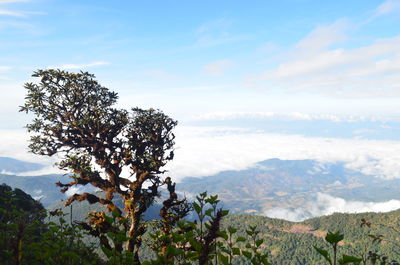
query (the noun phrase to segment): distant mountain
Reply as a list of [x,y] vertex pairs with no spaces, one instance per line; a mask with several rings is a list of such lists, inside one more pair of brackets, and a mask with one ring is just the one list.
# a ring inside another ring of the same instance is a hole
[[39,170],[45,167],[41,164],[28,162],[15,159],[7,157],[0,157],[0,172],[7,173],[19,173]]
[[[321,193],[347,200],[352,200],[370,202],[381,202],[393,199],[400,200],[400,179],[385,180],[347,168],[343,162],[331,163],[324,163],[313,160],[290,160],[270,159],[258,163],[248,169],[235,171],[226,171],[210,176],[199,178],[186,178],[176,186],[177,192],[189,198],[201,192],[206,191],[210,194],[218,194],[225,208],[230,209],[232,213],[246,213],[262,215],[271,209],[279,208],[292,209],[299,209],[310,203],[317,193]],[[5,183],[13,187],[22,189],[35,198],[39,198],[46,207],[57,201],[65,198],[65,194],[60,193],[58,188],[53,184],[58,181],[67,182],[71,180],[66,176],[56,175],[34,176],[15,176],[0,174],[0,183]],[[86,187],[72,187],[79,193],[86,189],[94,189],[88,184]],[[304,214],[306,218],[317,215]]]
[[235,213],[245,213],[262,214],[267,210],[275,207],[294,208],[301,207],[310,201],[310,198],[319,192],[348,200],[373,201],[384,201],[392,199],[400,200],[400,180],[384,180],[346,168],[344,163],[340,162],[334,163],[323,163],[312,160],[290,160],[270,159],[258,163],[248,169],[236,171],[226,171],[210,176],[199,178],[185,178],[182,182],[177,184],[177,190],[188,195],[194,195],[207,190],[211,194],[218,194],[226,207]]
[[67,176],[59,175],[53,175],[31,176],[18,176],[14,175],[0,174],[0,183],[5,183],[13,188],[17,188],[21,189],[30,195],[35,199],[38,200],[46,207],[55,202],[65,198],[65,194],[61,193],[59,188],[54,184],[58,181],[65,182],[69,182],[69,178]]

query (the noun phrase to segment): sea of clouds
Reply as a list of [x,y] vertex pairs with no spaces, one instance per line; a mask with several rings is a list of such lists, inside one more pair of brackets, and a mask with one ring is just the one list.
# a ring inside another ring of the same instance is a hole
[[[215,127],[194,127],[180,126],[176,131],[175,157],[167,166],[168,172],[177,182],[186,177],[199,177],[212,175],[225,170],[242,170],[252,166],[259,161],[274,158],[294,160],[311,159],[323,162],[344,162],[348,168],[385,179],[400,178],[400,141],[384,140],[352,139],[317,137],[306,137],[301,135],[279,134],[272,134],[241,128]],[[22,130],[0,130],[0,156],[5,156],[46,165],[47,167],[39,171],[29,172],[30,175],[38,175],[60,172],[53,164],[57,161],[57,157],[48,157],[38,156],[28,152],[28,134]]]
[[371,174],[384,179],[400,178],[400,155],[398,151],[400,147],[400,141],[382,140],[352,139],[316,137],[307,137],[299,135],[272,134],[239,128],[191,127],[181,127],[177,131],[175,158],[168,166],[171,175],[177,180],[188,176],[193,177],[209,176],[225,170],[241,170],[252,166],[260,161],[272,158],[278,158],[284,160],[294,160],[311,159],[323,162],[344,162],[348,168],[360,171],[365,174]]
[[283,219],[296,222],[305,220],[309,218],[333,214],[334,213],[352,213],[375,212],[389,212],[400,208],[400,200],[391,200],[383,202],[366,202],[362,201],[346,200],[342,198],[336,197],[323,193],[317,193],[315,197],[309,201],[302,208],[287,208],[277,207],[267,210],[263,214],[269,217]]
[[[251,167],[257,162],[272,158],[278,158],[284,160],[295,160],[310,159],[322,162],[344,162],[346,167],[384,179],[400,178],[400,141],[386,140],[378,140],[313,137],[289,134],[272,134],[244,128],[220,127],[180,126],[175,130],[176,136],[175,155],[174,160],[167,165],[168,175],[178,182],[187,177],[196,177],[209,176],[225,170],[241,170]],[[329,214],[335,212],[349,212],[388,211],[400,208],[400,201],[392,200],[385,202],[372,202],[350,201],[324,194],[318,193],[315,198],[311,199],[309,204],[297,209],[273,208],[264,213],[268,216],[298,221],[311,217]],[[0,156],[6,156],[32,162],[37,162],[47,165],[44,169],[34,172],[26,172],[21,175],[39,175],[53,173],[62,173],[53,165],[57,158],[39,157],[28,152],[28,134],[22,130],[0,130]]]

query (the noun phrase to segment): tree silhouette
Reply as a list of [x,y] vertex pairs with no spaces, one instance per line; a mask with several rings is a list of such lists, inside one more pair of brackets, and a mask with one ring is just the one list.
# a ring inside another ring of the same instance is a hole
[[[29,147],[32,153],[48,156],[58,155],[61,159],[57,166],[73,173],[71,183],[57,183],[63,193],[75,185],[91,185],[104,191],[104,197],[91,193],[75,194],[68,198],[66,206],[73,202],[86,200],[90,203],[101,203],[120,221],[117,229],[122,229],[126,238],[117,240],[110,238],[106,233],[115,232],[116,227],[110,224],[104,212],[92,213],[84,226],[93,235],[99,237],[103,249],[115,249],[120,252],[125,250],[133,254],[135,262],[139,263],[138,250],[141,244],[141,237],[147,229],[140,219],[159,194],[159,187],[167,183],[160,176],[166,172],[162,169],[173,157],[174,135],[171,131],[178,123],[159,110],[134,108],[128,111],[115,107],[118,98],[117,94],[102,86],[95,80],[93,75],[86,72],[74,73],[58,70],[38,70],[32,76],[40,78],[40,82],[25,84],[27,94],[25,103],[19,110],[36,115],[34,121],[26,127],[32,135]],[[125,207],[121,210],[112,201],[116,193],[122,197]]]

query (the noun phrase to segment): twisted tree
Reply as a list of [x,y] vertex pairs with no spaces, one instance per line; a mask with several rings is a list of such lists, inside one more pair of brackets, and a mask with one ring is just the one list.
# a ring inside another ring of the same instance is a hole
[[[107,234],[113,228],[108,223],[104,212],[91,214],[85,227],[94,235],[99,237],[103,248],[132,252],[135,260],[139,264],[138,250],[141,244],[141,236],[146,230],[141,217],[159,194],[159,187],[165,184],[170,186],[170,178],[167,183],[161,179],[166,163],[173,159],[174,134],[171,132],[178,123],[160,111],[152,109],[146,110],[134,108],[129,112],[115,107],[118,97],[117,93],[113,92],[102,86],[95,80],[93,75],[86,72],[74,73],[58,70],[38,70],[32,76],[40,78],[40,82],[25,84],[27,94],[25,103],[19,110],[36,115],[34,121],[26,126],[31,135],[29,150],[36,154],[48,156],[58,155],[61,159],[57,166],[74,174],[70,183],[57,183],[63,193],[75,185],[91,185],[104,191],[105,197],[90,193],[75,194],[68,198],[65,205],[69,205],[73,202],[86,200],[90,203],[100,203],[122,220],[120,224],[126,236],[125,242],[111,242]],[[122,210],[112,202],[116,193],[122,197],[125,206]]]

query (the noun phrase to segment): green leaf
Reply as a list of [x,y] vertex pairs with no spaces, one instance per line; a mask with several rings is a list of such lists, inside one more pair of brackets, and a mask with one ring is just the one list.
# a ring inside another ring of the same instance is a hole
[[205,215],[208,216],[210,216],[211,217],[214,210],[211,208],[209,210],[208,208],[205,212]]
[[112,212],[112,216],[115,218],[119,217],[120,215],[120,213],[116,207]]
[[339,232],[331,233],[333,232],[328,232],[328,233],[325,238],[325,240],[329,243],[333,245],[338,243],[339,242],[344,239],[344,235]]
[[200,205],[195,202],[193,202],[192,205],[197,214],[200,214],[201,213],[201,209]]
[[353,256],[343,255],[342,259],[339,260],[339,264],[343,264],[343,265],[345,264],[357,262],[356,263],[363,261],[361,260],[363,259],[359,258]]
[[240,249],[236,247],[232,248],[232,254],[235,255],[240,255],[241,253]]
[[242,250],[242,255],[249,259],[253,258],[252,257],[252,253],[248,251]]
[[241,236],[239,236],[236,240],[236,242],[246,242],[246,238]]
[[226,231],[218,231],[217,234],[223,238],[223,239],[228,240],[228,233],[227,235]]
[[316,251],[326,259],[329,263],[330,264],[332,265],[332,263],[329,255],[327,250],[322,249],[315,246],[313,246]]
[[101,246],[101,248],[104,254],[109,258],[111,258],[113,255],[112,251],[105,247]]
[[111,224],[115,221],[114,220],[113,218],[106,215],[104,216],[107,223]]
[[229,214],[229,210],[221,210],[221,215],[223,216],[227,216]]
[[222,262],[223,265],[229,265],[229,261],[228,257],[221,254],[218,254],[219,261]]
[[207,196],[207,191],[204,192],[199,194],[202,198],[208,197]]
[[201,252],[202,248],[199,242],[192,238],[192,239],[189,240],[189,243],[192,244],[190,245],[194,247],[197,252]]
[[231,234],[233,234],[237,232],[237,229],[233,227],[229,226],[228,228],[228,232]]

